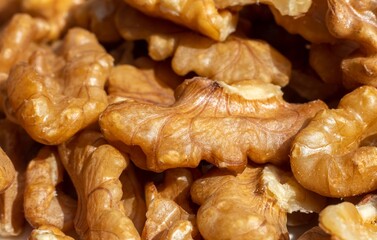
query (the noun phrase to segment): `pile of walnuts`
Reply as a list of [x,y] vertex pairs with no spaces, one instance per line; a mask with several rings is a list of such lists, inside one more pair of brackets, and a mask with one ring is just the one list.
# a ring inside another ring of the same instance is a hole
[[128,239],[163,240],[289,239],[288,227],[295,226],[308,229],[299,239],[377,239],[377,130],[377,2],[373,0],[133,0],[0,0],[0,238],[28,235],[30,240],[51,239]]

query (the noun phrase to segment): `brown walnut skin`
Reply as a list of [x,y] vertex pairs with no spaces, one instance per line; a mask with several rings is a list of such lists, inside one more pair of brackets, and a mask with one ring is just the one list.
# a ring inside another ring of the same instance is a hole
[[74,221],[74,226],[81,239],[112,239],[116,240],[121,239],[141,239],[133,223],[126,215],[121,199],[123,194],[122,187],[119,177],[127,165],[128,159],[116,149],[107,143],[103,136],[98,132],[88,130],[82,132],[58,147],[59,155],[66,170],[71,178],[78,196],[78,206]]
[[173,105],[166,107],[143,103],[131,102],[123,102],[111,105],[101,114],[99,123],[106,139],[117,145],[130,154],[131,158],[138,167],[154,171],[160,172],[166,169],[180,167],[196,167],[202,159],[206,160],[219,167],[229,169],[240,172],[245,168],[248,156],[252,161],[259,163],[271,162],[277,164],[286,164],[291,140],[308,120],[319,110],[327,107],[322,101],[316,101],[305,104],[290,104],[284,101],[281,96],[272,95],[268,98],[268,89],[262,99],[249,100],[236,93],[229,92],[217,82],[202,78],[194,78],[184,82],[175,92],[177,101]]
[[377,189],[377,180],[374,175],[377,170],[377,148],[374,146],[363,145],[363,140],[376,134],[376,115],[377,89],[371,86],[363,86],[344,96],[341,100],[337,109],[325,110],[318,112],[308,125],[299,132],[292,143],[291,156],[291,165],[292,171],[295,177],[302,186],[321,195],[331,197],[342,197],[353,196],[372,191]]
[[41,143],[48,145],[56,145],[67,140],[80,130],[97,121],[99,114],[107,107],[107,97],[104,86],[113,64],[112,58],[97,41],[94,35],[82,29],[73,28],[66,35],[61,46],[53,53],[36,52],[28,63],[23,63],[14,67],[9,76],[7,83],[7,96],[6,100],[7,114],[15,118],[20,125],[25,129],[32,138]]
[[39,151],[38,155],[29,162],[26,172],[26,180],[24,194],[24,207],[25,217],[29,223],[34,227],[37,228],[44,225],[48,225],[56,227],[61,230],[65,231],[70,230],[73,226],[73,219],[75,215],[77,206],[77,202],[67,195],[63,193],[60,189],[56,189],[56,186],[63,181],[63,167],[58,156],[57,150],[52,147],[44,147]]

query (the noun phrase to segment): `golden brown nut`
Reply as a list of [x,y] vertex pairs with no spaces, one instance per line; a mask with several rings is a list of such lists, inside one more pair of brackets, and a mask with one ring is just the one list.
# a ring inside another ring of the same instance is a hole
[[146,204],[144,198],[144,188],[137,177],[136,178],[135,169],[132,163],[130,163],[120,177],[120,180],[122,184],[123,197],[122,198],[125,213],[133,222],[137,230],[141,235],[143,229],[146,218]]
[[39,152],[37,156],[29,162],[26,172],[26,181],[24,195],[24,208],[25,216],[30,225],[36,228],[45,225],[50,225],[55,227],[64,231],[71,229],[73,226],[73,219],[76,212],[77,205],[76,201],[71,198],[55,187],[63,180],[63,166],[62,166],[56,150],[51,147],[44,147]]
[[7,114],[15,117],[34,140],[46,144],[58,144],[68,139],[81,129],[97,121],[98,115],[107,107],[107,97],[104,86],[112,66],[112,59],[97,41],[94,35],[82,29],[75,28],[70,30],[65,38],[63,43],[57,51],[58,57],[48,52],[37,52],[31,59],[29,63],[20,64],[14,67],[7,82],[7,91],[8,95],[7,102],[8,110]]
[[128,159],[117,150],[106,142],[100,133],[92,131],[85,131],[68,141],[58,146],[60,156],[63,164],[73,182],[78,196],[78,207],[74,222],[75,229],[81,239],[140,239],[139,235],[132,221],[126,216],[121,199],[122,197],[122,186],[119,177],[127,165]]
[[372,191],[377,188],[377,180],[374,176],[377,169],[377,148],[373,146],[363,146],[361,141],[365,138],[376,133],[376,118],[377,114],[375,106],[377,99],[377,89],[370,86],[364,86],[357,89],[343,97],[338,105],[338,109],[326,110],[320,111],[310,122],[305,128],[301,130],[295,138],[292,144],[291,157],[291,164],[292,170],[297,180],[306,188],[325,196],[338,197],[352,196]]
[[[237,15],[227,10],[222,10],[216,9],[215,4],[213,0],[195,0],[183,1],[161,0],[150,2],[152,1],[138,0],[123,0],[127,3],[148,15],[167,19],[178,24],[185,26],[201,33],[215,40],[224,41],[228,35],[234,31],[237,23]],[[129,21],[126,17],[123,21]]]
[[329,0],[328,2],[330,10],[328,13],[327,18],[329,29],[334,36],[344,39],[353,41],[360,45],[360,49],[350,56],[344,59],[341,66],[344,75],[343,77],[344,85],[347,87],[353,88],[363,84],[377,86],[377,71],[375,62],[377,50],[376,35],[377,31],[376,24],[376,3],[372,0],[361,1],[357,0],[346,0],[342,1],[334,0]]
[[176,91],[177,100],[173,105],[166,107],[144,103],[130,102],[123,102],[111,105],[103,112],[100,118],[100,126],[106,138],[119,146],[121,141],[125,146],[120,146],[130,153],[131,158],[137,166],[154,171],[162,171],[166,169],[180,167],[196,167],[202,159],[206,160],[221,168],[227,168],[237,171],[241,171],[245,168],[248,156],[252,161],[259,163],[272,162],[276,164],[286,163],[291,140],[302,127],[304,123],[318,111],[326,107],[323,102],[317,101],[306,104],[290,104],[284,101],[279,87],[271,84],[251,82],[231,86],[224,83],[202,78],[194,78],[184,82]]
[[120,1],[118,0],[88,0],[81,4],[76,7],[73,11],[74,18],[75,24],[81,27],[88,29],[95,34],[99,41],[104,42],[111,42],[120,41],[121,37],[116,29],[114,16],[117,8],[119,7]]
[[16,14],[1,32],[0,37],[0,80],[2,81],[6,79],[12,66],[19,61],[26,60],[29,55],[28,51],[36,37],[37,33],[37,28],[33,20],[29,15],[25,14]]
[[72,19],[73,9],[77,6],[86,0],[66,0],[62,1],[48,0],[39,1],[41,0],[21,0],[21,8],[22,12],[28,13],[34,17],[40,28],[43,28],[44,32],[44,41],[53,40],[59,38],[62,32],[72,25]]
[[[190,72],[194,72],[203,77],[207,77],[216,80],[225,82],[229,84],[239,81],[250,80],[269,82],[283,86],[287,84],[289,80],[291,64],[288,60],[268,44],[262,41],[252,40],[245,38],[232,35],[223,42],[217,42],[209,38],[181,29],[176,26],[154,18],[148,17],[134,10],[127,6],[122,6],[118,12],[117,17],[117,25],[120,32],[123,37],[128,40],[144,39],[148,41],[149,55],[155,60],[161,60],[171,56],[172,58],[172,68],[177,74],[183,76]],[[130,18],[129,22],[122,21],[122,17],[126,15]],[[137,21],[139,25],[130,24]]]
[[15,177],[16,173],[12,162],[4,151],[3,151],[1,147],[0,148],[0,193],[4,192],[15,180]]
[[286,226],[287,218],[286,213],[293,211],[302,211],[307,212],[316,211],[320,211],[324,204],[324,198],[312,193],[300,186],[292,176],[287,173],[272,166],[262,167],[254,167],[249,165],[241,174],[233,175],[224,170],[218,169],[211,170],[201,178],[195,181],[191,188],[191,197],[194,202],[201,205],[197,213],[197,222],[199,230],[204,239],[278,239],[288,239],[288,232]]
[[245,38],[230,35],[226,41],[217,43],[213,40],[194,34],[181,35],[172,59],[172,66],[174,71],[180,75],[185,75],[192,71],[203,77],[206,77],[231,84],[239,81],[250,80],[268,82],[282,86],[288,84],[291,69],[291,65],[289,61],[266,42],[258,40],[252,40]]
[[118,65],[113,68],[110,75],[108,85],[109,103],[122,101],[126,99],[165,105],[172,105],[175,101],[173,88],[174,88],[180,84],[179,78],[171,69],[168,62],[155,62],[147,58],[141,58],[135,61],[136,66],[130,65]]
[[30,236],[29,235],[29,240],[43,240],[47,239],[60,240],[74,240],[74,239],[64,234],[60,229],[53,226],[45,225],[42,226],[36,229],[33,229]]
[[31,150],[35,149],[36,147],[34,143],[22,128],[6,119],[2,119],[0,122],[0,146],[11,160],[16,171],[15,180],[4,192],[0,194],[0,236],[4,237],[11,236],[18,236],[23,230],[24,223],[23,202],[24,183],[25,179],[24,175],[27,161],[31,158]]
[[330,33],[326,25],[326,14],[328,10],[327,0],[313,0],[313,1],[308,11],[301,16],[286,16],[272,7],[270,8],[274,16],[276,22],[287,30],[290,34],[299,34],[309,41],[313,43],[334,43],[336,40]]
[[142,235],[142,239],[176,239],[179,235],[179,239],[193,239],[197,234],[197,229],[195,220],[195,216],[189,206],[190,187],[193,181],[190,171],[186,169],[170,169],[165,172],[164,182],[157,187],[152,183],[147,183],[145,191],[148,208],[147,215],[147,220]]
[[214,0],[215,4],[216,7],[222,9],[230,7],[238,6],[242,6],[252,4],[260,4],[260,3],[269,5],[275,9],[280,12],[281,15],[297,16],[306,13],[312,4],[312,0],[305,0],[301,1],[293,0]]
[[355,206],[355,205],[349,202],[345,202],[335,205],[331,205],[325,208],[320,214],[319,220],[320,227],[326,232],[332,236],[332,239],[346,240],[357,239],[377,239],[377,228],[376,224],[377,216],[377,195],[369,195],[360,203]]
[[300,240],[331,240],[331,235],[328,234],[323,231],[320,227],[316,226],[307,231],[297,239]]

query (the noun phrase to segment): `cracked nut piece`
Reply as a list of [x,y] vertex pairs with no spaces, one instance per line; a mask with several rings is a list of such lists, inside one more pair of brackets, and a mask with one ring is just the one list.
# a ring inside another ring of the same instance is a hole
[[338,105],[338,109],[324,110],[319,112],[310,122],[305,128],[301,130],[295,138],[292,144],[291,155],[291,165],[293,173],[298,181],[306,188],[325,196],[334,197],[342,197],[358,195],[369,192],[377,188],[377,180],[374,173],[377,169],[377,148],[374,146],[363,145],[363,140],[372,135],[376,135],[376,118],[377,114],[375,106],[377,99],[377,89],[371,86],[363,86],[344,96]]
[[94,33],[100,42],[113,42],[120,41],[121,37],[118,32],[115,25],[115,21],[114,17],[117,9],[120,3],[120,0],[89,0],[77,6],[73,11],[74,18],[75,24],[81,27],[88,29],[93,33]]
[[67,140],[80,130],[97,121],[99,114],[107,107],[107,95],[104,86],[113,64],[112,58],[97,41],[94,35],[82,29],[74,28],[68,32],[61,46],[56,51],[56,55],[48,52],[37,52],[28,63],[23,63],[14,67],[9,76],[7,83],[7,95],[6,102],[9,110],[7,114],[15,117],[17,121],[29,134],[32,138],[41,143],[49,145],[58,144]]
[[377,195],[368,195],[359,203],[356,206],[349,202],[343,202],[339,204],[326,207],[320,214],[319,219],[319,225],[324,231],[331,235],[332,239],[347,240],[358,239],[362,240],[373,239],[377,239],[377,225],[375,224],[377,219]]
[[339,38],[353,41],[360,45],[360,49],[356,51],[350,56],[346,58],[342,61],[341,67],[343,71],[343,84],[347,87],[353,88],[362,85],[370,85],[377,86],[377,72],[376,63],[377,45],[376,38],[377,40],[376,15],[377,11],[375,1],[371,0],[362,1],[356,0],[346,0],[342,1],[334,0],[329,0],[328,2],[330,10],[328,13],[327,18],[329,29],[333,35]]
[[175,101],[173,88],[179,85],[180,81],[179,77],[173,72],[167,62],[155,62],[147,58],[140,58],[135,61],[135,66],[127,64],[115,66],[112,70],[109,78],[107,91],[109,98],[109,103],[117,102],[125,100],[135,100],[141,102],[147,102],[165,105],[172,105]]
[[194,202],[201,205],[197,213],[197,222],[199,230],[204,239],[288,239],[288,232],[286,227],[287,221],[287,212],[299,211],[306,212],[320,211],[325,205],[325,198],[309,191],[299,185],[290,173],[282,171],[271,165],[264,167],[255,167],[248,165],[242,173],[235,175],[221,169],[215,169],[211,170],[201,178],[197,179],[193,184],[191,188],[191,197]]
[[68,27],[72,26],[73,14],[73,9],[84,2],[86,0],[66,0],[62,1],[48,0],[39,1],[41,0],[21,0],[21,10],[33,16],[41,29],[43,29],[45,41],[50,40],[54,40],[60,37],[61,33],[65,31]]
[[116,149],[107,143],[100,133],[92,131],[84,131],[58,147],[60,158],[74,185],[78,196],[78,207],[74,221],[74,225],[77,233],[83,239],[140,239],[139,235],[132,221],[126,216],[121,199],[123,194],[122,187],[119,177],[127,165],[128,159]]
[[[117,15],[117,25],[120,32],[124,38],[129,40],[144,39],[148,42],[149,54],[154,60],[161,60],[171,56],[172,58],[172,68],[177,74],[183,76],[190,72],[194,72],[203,77],[207,77],[216,80],[225,82],[229,84],[239,81],[250,80],[269,82],[283,86],[288,83],[291,69],[291,65],[289,61],[267,43],[262,41],[253,40],[233,35],[229,36],[224,42],[218,42],[209,38],[191,32],[160,20],[148,17],[135,10],[127,6],[122,6]],[[126,15],[130,17],[130,21],[122,21],[122,17]],[[130,24],[137,21],[139,25]]]
[[224,83],[202,78],[193,78],[180,85],[175,92],[177,100],[172,106],[159,106],[145,103],[131,102],[122,102],[110,105],[101,115],[99,122],[105,137],[111,142],[128,152],[136,165],[142,168],[160,172],[166,169],[180,167],[196,167],[202,159],[206,160],[221,168],[228,168],[235,171],[241,171],[245,168],[248,156],[252,161],[259,163],[272,162],[276,164],[286,163],[292,139],[303,126],[308,119],[321,109],[326,108],[325,104],[319,100],[305,104],[291,104],[284,101],[279,87],[271,84],[251,82],[231,86]]
[[193,183],[191,190],[191,197],[194,202],[201,205],[197,213],[197,222],[199,230],[204,239],[212,240],[233,239],[289,239],[288,232],[286,226],[286,213],[278,205],[276,200],[268,196],[262,185],[258,186],[260,177],[264,168],[255,168],[248,166],[242,173],[235,176],[224,170],[218,169],[214,169]]
[[76,201],[71,198],[55,187],[63,180],[63,167],[60,162],[57,151],[51,147],[44,147],[39,152],[37,156],[29,162],[26,172],[26,181],[24,195],[24,210],[26,219],[33,227],[37,228],[44,225],[50,225],[55,227],[64,231],[71,229],[73,225],[73,221],[76,211],[77,205]]
[[142,235],[142,239],[176,239],[179,235],[179,239],[193,239],[198,233],[194,215],[189,205],[190,189],[193,179],[191,172],[186,169],[180,169],[170,169],[165,172],[164,182],[156,187],[153,183],[149,183],[146,185],[145,192],[148,208],[147,215],[146,213],[147,219]]
[[[193,0],[183,1],[161,0],[150,2],[152,1],[140,0],[124,0],[125,2],[148,15],[167,19],[178,24],[185,26],[201,33],[215,40],[223,41],[231,33],[235,30],[238,18],[237,15],[226,9],[216,9],[215,4],[213,0]],[[126,17],[123,21],[129,21]]]
[[237,7],[252,4],[267,4],[274,8],[275,9],[280,12],[281,15],[298,16],[302,14],[306,13],[312,4],[312,0],[304,0],[300,1],[294,0],[214,0],[215,4],[216,7],[222,9],[232,7]]
[[0,193],[4,192],[13,182],[15,179],[16,172],[12,162],[4,151],[3,151],[1,147],[0,148]]
[[29,235],[29,240],[45,240],[49,239],[54,240],[74,240],[74,239],[64,234],[60,229],[53,226],[45,225],[43,225],[36,229],[33,229],[30,236]]
[[[328,9],[327,0],[313,0],[309,10],[300,16],[285,16],[272,7],[270,7],[275,19],[276,23],[286,29],[289,33],[294,34],[299,34],[307,40],[313,43],[334,43],[336,40],[336,38],[330,34],[326,24],[326,16]],[[298,2],[297,0],[292,2]]]

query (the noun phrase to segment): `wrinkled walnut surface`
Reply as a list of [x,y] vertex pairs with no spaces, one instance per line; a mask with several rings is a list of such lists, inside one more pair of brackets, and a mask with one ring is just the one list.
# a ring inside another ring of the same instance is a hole
[[123,102],[111,105],[103,112],[100,118],[101,129],[108,140],[116,144],[121,142],[126,145],[123,149],[130,153],[132,159],[138,167],[156,171],[162,171],[169,168],[182,167],[196,167],[203,158],[219,167],[231,169],[235,171],[241,171],[245,168],[248,156],[252,161],[259,163],[272,162],[278,164],[286,163],[291,140],[302,127],[304,123],[318,111],[327,107],[321,102],[313,102],[305,104],[289,104],[282,99],[280,90],[277,86],[267,85],[242,85],[234,87],[221,83],[202,78],[196,78],[186,81],[177,89],[176,94],[177,100],[173,105],[166,107],[143,103],[133,102]]

